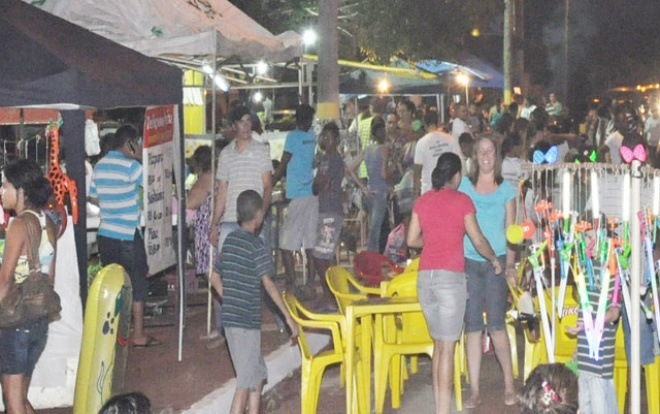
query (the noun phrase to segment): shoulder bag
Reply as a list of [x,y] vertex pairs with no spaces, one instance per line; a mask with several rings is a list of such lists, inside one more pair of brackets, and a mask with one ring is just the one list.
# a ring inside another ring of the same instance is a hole
[[55,292],[48,274],[41,272],[39,261],[34,259],[38,257],[38,245],[33,244],[35,229],[31,222],[26,220],[29,249],[28,254],[29,275],[21,284],[13,283],[7,295],[0,303],[0,328],[10,328],[22,326],[32,323],[41,318],[47,317],[51,321],[57,319],[61,310],[60,296]]

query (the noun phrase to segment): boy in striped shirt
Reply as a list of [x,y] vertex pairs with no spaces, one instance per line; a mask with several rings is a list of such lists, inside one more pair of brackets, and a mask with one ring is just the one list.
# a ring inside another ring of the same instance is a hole
[[230,411],[231,414],[243,414],[247,403],[249,413],[258,414],[263,383],[267,376],[266,366],[261,351],[261,284],[285,317],[294,338],[298,335],[298,328],[288,312],[270,276],[276,274],[271,258],[258,234],[263,221],[262,197],[255,190],[247,190],[238,195],[237,202],[237,217],[241,226],[229,234],[225,240],[220,254],[215,263],[210,279],[211,284],[223,300],[222,319],[228,346],[236,374],[236,388]]

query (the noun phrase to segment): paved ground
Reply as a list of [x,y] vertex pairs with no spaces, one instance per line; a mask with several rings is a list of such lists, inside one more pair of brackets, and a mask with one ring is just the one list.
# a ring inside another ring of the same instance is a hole
[[[430,414],[434,412],[434,405],[431,386],[430,359],[426,357],[420,357],[419,364],[419,372],[415,374],[406,382],[401,407],[396,410],[391,408],[389,391],[386,397],[384,414]],[[499,367],[494,356],[489,355],[484,358],[483,363],[482,405],[472,410],[465,409],[460,413],[491,414],[516,414],[520,411],[515,407],[508,407],[504,405],[503,400],[504,390]],[[300,412],[300,379],[298,370],[295,374],[279,384],[272,390],[266,393],[263,400],[269,414],[288,414]],[[345,411],[345,396],[344,389],[339,387],[339,368],[331,368],[326,373],[323,379],[317,414],[336,414]],[[468,395],[468,388],[464,385],[464,400]],[[457,412],[454,401],[452,403],[452,413]],[[522,385],[521,381],[517,381],[516,385]]]
[[[176,314],[173,305],[164,306],[162,313],[150,317],[148,332],[164,342],[162,346],[151,348],[131,348],[129,352],[129,367],[126,377],[126,391],[143,391],[151,399],[155,413],[168,414],[182,412],[235,376],[226,345],[207,350],[208,341],[199,339],[206,329],[205,293],[190,296],[187,323],[184,336],[183,361],[177,362],[177,328],[174,323]],[[385,405],[385,414],[403,413],[424,414],[433,412],[433,401],[431,391],[430,361],[422,356],[420,360],[420,371],[407,381],[401,409],[391,410],[388,393]],[[484,359],[482,371],[482,405],[470,411],[466,409],[462,413],[489,414],[508,414],[518,413],[518,408],[503,405],[503,386],[500,368],[494,356],[488,354]],[[262,412],[272,414],[291,414],[300,412],[300,371],[296,370],[286,379],[277,384],[263,396]],[[345,411],[345,390],[339,387],[339,368],[330,368],[323,378],[318,414],[337,414]],[[262,331],[264,355],[290,342],[288,335],[279,331],[270,312],[264,309],[264,327]],[[72,414],[72,408],[40,410],[38,414]],[[642,413],[646,412],[644,388],[642,394]],[[523,349],[520,334],[518,350]],[[516,383],[517,388],[523,385],[520,378]],[[469,396],[464,385],[464,400]],[[317,303],[307,305],[323,306]],[[523,361],[520,357],[520,368]]]

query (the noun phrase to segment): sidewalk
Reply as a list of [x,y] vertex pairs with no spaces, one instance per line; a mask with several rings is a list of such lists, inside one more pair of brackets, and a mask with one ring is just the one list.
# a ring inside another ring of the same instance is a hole
[[[162,413],[213,414],[228,412],[234,389],[234,373],[226,342],[213,349],[207,349],[208,341],[199,337],[206,334],[206,291],[188,295],[188,311],[183,341],[182,362],[177,362],[178,340],[177,314],[174,307],[175,296],[171,291],[168,297],[168,303],[152,316],[145,319],[147,333],[161,341],[163,345],[147,348],[133,348],[129,349],[126,378],[126,392],[141,391],[151,399],[154,414]],[[297,343],[292,343],[287,333],[281,333],[275,322],[272,314],[263,303],[262,347],[269,371],[269,383],[264,389],[269,389],[301,365]],[[72,414],[72,407],[38,410],[38,414]],[[318,336],[314,341],[314,347],[318,350],[327,344],[327,338]]]

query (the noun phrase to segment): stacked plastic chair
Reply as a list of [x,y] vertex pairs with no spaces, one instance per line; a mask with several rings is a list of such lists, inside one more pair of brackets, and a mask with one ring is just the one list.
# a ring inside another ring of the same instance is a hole
[[[326,368],[335,364],[340,364],[344,362],[344,348],[340,331],[340,325],[336,315],[327,315],[314,313],[305,308],[294,296],[283,292],[282,296],[285,304],[294,321],[299,325],[299,333],[297,339],[301,354],[301,414],[315,414],[317,410],[318,400],[322,378]],[[306,337],[307,330],[320,330],[318,329],[329,330],[332,336],[332,346],[315,355],[310,351]],[[362,381],[362,368],[355,369],[356,378],[353,384],[357,401],[353,409],[361,413],[366,412]],[[358,365],[362,363],[358,360]]]
[[383,272],[383,268],[389,269],[390,273],[399,274],[403,272],[404,268],[397,265],[385,256],[376,252],[368,251],[360,251],[354,258],[353,264],[356,276],[363,281],[368,286],[378,286],[383,281],[388,279],[387,275]]
[[[338,317],[342,335],[342,343],[346,348],[346,338],[347,332],[345,316],[346,306],[354,301],[367,299],[368,295],[379,295],[381,291],[377,288],[367,287],[360,284],[350,272],[343,267],[339,266],[333,266],[328,269],[326,273],[326,278],[327,284],[338,305],[339,313],[333,316]],[[360,345],[362,332],[361,327],[355,328],[355,343]],[[341,375],[341,383],[343,386],[344,377],[345,376]],[[364,391],[369,394],[369,389]],[[371,332],[365,333],[370,336]]]

